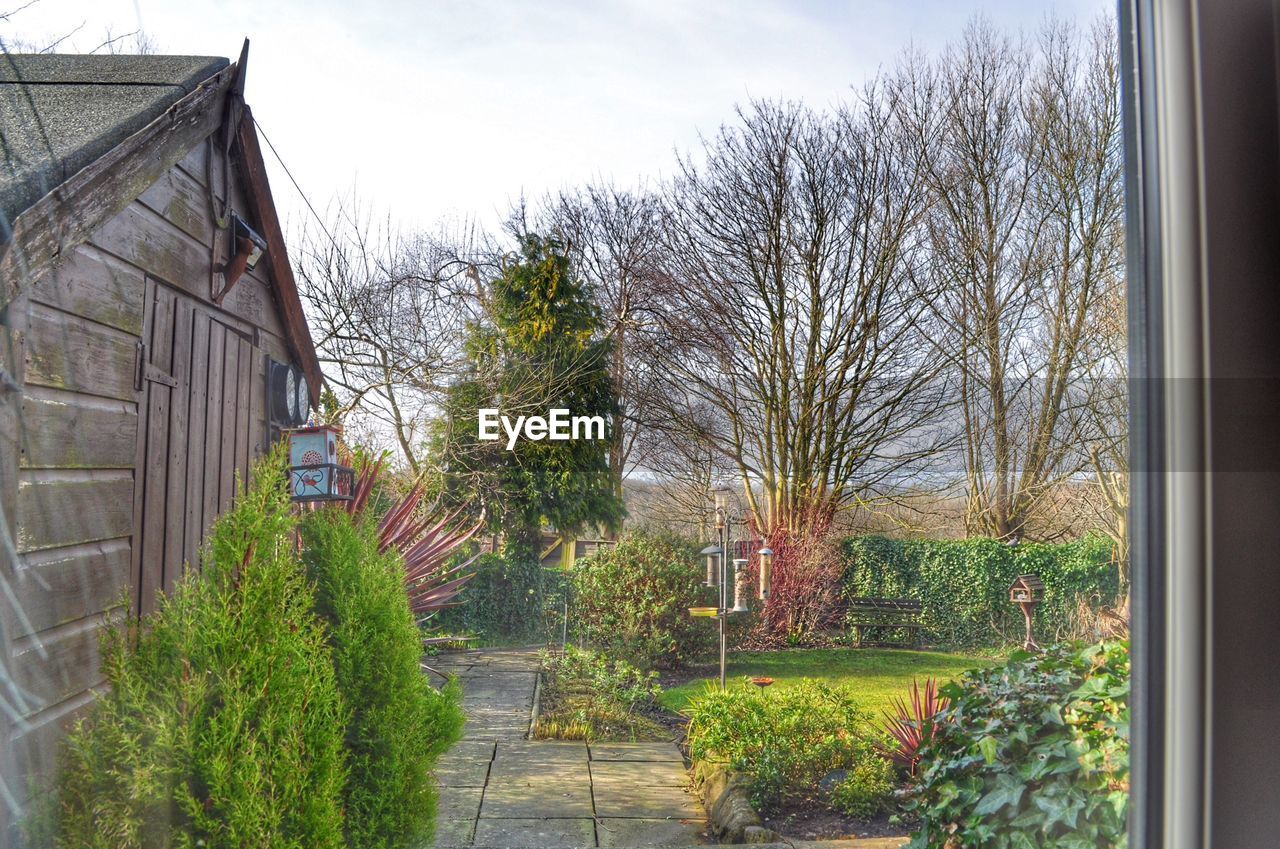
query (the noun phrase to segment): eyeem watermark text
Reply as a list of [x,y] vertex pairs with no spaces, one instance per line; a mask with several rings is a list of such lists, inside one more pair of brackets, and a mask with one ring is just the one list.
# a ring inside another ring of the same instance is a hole
[[551,409],[548,416],[517,416],[514,421],[494,408],[480,408],[478,412],[478,438],[483,441],[495,441],[501,438],[499,425],[507,436],[506,450],[512,450],[520,436],[536,442],[545,439],[554,441],[583,440],[605,440],[605,419],[601,416],[571,416],[568,409]]

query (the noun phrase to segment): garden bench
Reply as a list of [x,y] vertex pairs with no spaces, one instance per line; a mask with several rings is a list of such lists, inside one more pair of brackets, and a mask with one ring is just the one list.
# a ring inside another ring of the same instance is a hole
[[918,647],[921,626],[922,604],[919,600],[900,598],[884,598],[864,597],[848,599],[845,624],[853,630],[857,647],[864,645],[864,629],[872,628],[890,632],[895,631],[906,632],[908,640],[901,642],[878,640],[876,645],[896,645]]

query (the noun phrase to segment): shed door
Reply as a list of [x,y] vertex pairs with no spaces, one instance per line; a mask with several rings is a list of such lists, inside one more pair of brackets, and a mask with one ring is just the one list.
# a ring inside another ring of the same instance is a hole
[[252,459],[261,453],[265,432],[260,422],[264,389],[265,356],[244,333],[221,321],[202,305],[187,296],[148,279],[143,337],[139,345],[139,434],[135,518],[134,568],[137,612],[144,614],[154,610],[157,592],[171,590],[189,564],[197,563],[203,536],[215,517],[231,505],[237,473],[246,478]]

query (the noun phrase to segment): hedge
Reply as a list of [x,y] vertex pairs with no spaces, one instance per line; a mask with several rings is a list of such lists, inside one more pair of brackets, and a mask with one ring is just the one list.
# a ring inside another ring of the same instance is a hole
[[1019,574],[1037,573],[1046,585],[1045,598],[1035,614],[1036,637],[1049,641],[1068,634],[1081,599],[1093,607],[1113,603],[1119,594],[1118,574],[1109,539],[1093,535],[1065,544],[1025,543],[1012,547],[990,538],[955,540],[899,540],[878,536],[847,537],[840,546],[844,560],[841,599],[859,597],[897,597],[919,599],[922,603],[923,638],[928,644],[973,647],[1020,641],[1024,626],[1021,611],[1008,601],[1009,586]]
[[[429,625],[437,635],[469,635],[479,638],[481,645],[503,645],[559,641],[568,581],[561,566],[545,567],[533,556],[503,553],[485,553],[467,568],[476,575],[461,592],[457,606],[447,608],[431,619]],[[470,553],[463,553],[454,558],[454,565],[470,559]]]

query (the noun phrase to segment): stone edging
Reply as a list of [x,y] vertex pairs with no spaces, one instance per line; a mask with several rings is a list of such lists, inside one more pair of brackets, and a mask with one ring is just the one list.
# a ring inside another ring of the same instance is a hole
[[758,814],[751,805],[744,777],[729,770],[727,764],[695,760],[693,764],[693,779],[704,805],[712,831],[722,844],[766,844],[780,841],[780,835],[764,827]]
[[526,739],[533,740],[540,713],[540,701],[544,674],[540,666],[535,681],[535,688],[532,700],[529,728],[526,734]]

